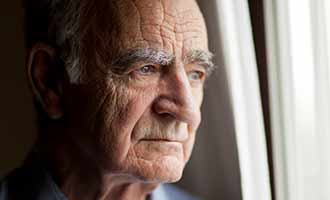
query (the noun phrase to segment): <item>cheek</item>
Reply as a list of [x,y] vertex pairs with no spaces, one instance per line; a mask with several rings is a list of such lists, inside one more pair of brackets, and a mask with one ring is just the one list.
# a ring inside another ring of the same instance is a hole
[[144,113],[148,111],[152,101],[154,95],[138,90],[125,87],[119,89],[115,98],[111,98],[109,97],[107,105],[103,109],[103,116],[101,120],[104,124],[98,126],[103,128],[100,139],[103,147],[108,149],[104,151],[108,150],[113,151],[108,153],[112,158],[116,158],[120,162],[126,159],[128,153],[134,141],[132,141],[132,134],[133,130],[137,123]]
[[199,87],[193,90],[193,95],[195,99],[196,105],[200,108],[201,105],[203,101],[204,92],[203,91],[203,86]]
[[191,155],[192,151],[194,145],[196,132],[191,132],[193,133],[190,133],[189,141],[188,139],[183,145],[183,157],[185,162],[187,162],[189,159]]
[[153,99],[154,94],[148,94],[142,91],[136,90],[130,90],[129,95],[125,96],[126,100],[126,104],[122,105],[122,108],[118,108],[117,110],[122,110],[122,111],[118,117],[114,120],[113,125],[114,126],[115,126],[117,130],[120,130],[130,136],[133,131],[134,128],[138,122],[145,113],[150,111],[151,104],[154,98]]

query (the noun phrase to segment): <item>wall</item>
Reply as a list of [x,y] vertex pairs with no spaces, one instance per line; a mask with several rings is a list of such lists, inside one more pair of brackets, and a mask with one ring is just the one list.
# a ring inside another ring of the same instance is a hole
[[0,45],[0,59],[1,63],[0,82],[0,163],[0,176],[3,175],[13,168],[19,165],[24,158],[34,140],[35,136],[34,119],[32,103],[28,88],[26,82],[24,62],[25,56],[23,39],[22,10],[19,0],[13,0],[11,1],[6,1],[4,5],[0,6]]

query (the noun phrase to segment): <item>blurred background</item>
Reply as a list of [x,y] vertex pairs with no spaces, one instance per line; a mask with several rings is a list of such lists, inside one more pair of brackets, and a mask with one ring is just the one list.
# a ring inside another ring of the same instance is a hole
[[0,84],[0,113],[1,111],[0,124],[0,175],[3,175],[19,165],[28,152],[35,138],[35,117],[32,105],[32,99],[27,86],[26,81],[24,60],[25,60],[23,27],[23,10],[19,0],[7,1],[4,5],[0,7],[0,22],[1,26],[0,31],[0,57],[1,63]]

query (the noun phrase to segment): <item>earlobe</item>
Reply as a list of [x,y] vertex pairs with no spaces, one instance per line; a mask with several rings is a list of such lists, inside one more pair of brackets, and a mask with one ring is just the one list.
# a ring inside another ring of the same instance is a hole
[[50,118],[55,119],[61,118],[63,114],[63,110],[61,104],[61,93],[62,81],[59,75],[63,66],[57,66],[55,50],[51,47],[45,44],[36,44],[31,50],[27,62],[27,73],[29,81],[30,87],[35,97],[42,106],[43,109],[47,114]]

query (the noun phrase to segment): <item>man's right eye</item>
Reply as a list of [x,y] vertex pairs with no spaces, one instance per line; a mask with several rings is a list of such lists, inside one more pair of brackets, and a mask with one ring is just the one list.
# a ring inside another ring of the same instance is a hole
[[135,71],[141,75],[150,75],[156,72],[157,72],[157,67],[153,65],[145,65],[141,67],[135,70]]

